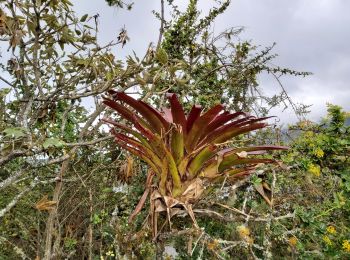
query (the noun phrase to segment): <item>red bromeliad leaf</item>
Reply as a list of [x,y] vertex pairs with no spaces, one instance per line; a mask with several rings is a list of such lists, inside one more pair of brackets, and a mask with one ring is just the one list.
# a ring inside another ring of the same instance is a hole
[[[265,163],[262,161],[258,161],[261,159],[259,158],[247,158],[248,154],[245,150],[235,149],[232,150],[224,153],[220,162],[218,164],[216,161],[212,161],[209,165],[216,165],[217,167],[218,172],[221,172],[235,165],[242,164],[246,164]],[[274,160],[270,161],[265,161],[268,162],[274,162]],[[251,150],[255,150],[257,149],[253,149]],[[271,159],[267,159],[265,160],[269,160]]]
[[208,143],[211,141],[212,141],[213,137],[217,137],[219,133],[221,133],[229,129],[238,129],[239,125],[250,120],[256,117],[250,116],[246,116],[246,117],[239,119],[224,125],[221,125],[215,128],[216,129],[211,129],[211,131],[205,131],[207,132],[207,136],[203,136],[204,142],[202,139],[201,145]]
[[149,148],[142,145],[143,144],[123,134],[119,133],[114,133],[115,137],[129,145],[140,151],[144,154],[148,156],[154,163],[156,166],[161,167],[161,161],[159,157],[150,149]]
[[164,116],[165,120],[170,123],[173,123],[173,119],[171,109],[164,107],[162,109]]
[[121,129],[137,138],[143,145],[149,148],[151,148],[150,144],[149,146],[149,141],[140,133],[134,130],[127,126],[116,122],[110,119],[106,118],[102,118],[101,120],[112,125]]
[[213,120],[207,127],[204,131],[205,135],[207,135],[218,128],[222,126],[231,120],[235,118],[244,115],[242,116],[246,116],[246,113],[242,112],[238,112],[231,114],[230,113],[225,111],[225,112],[220,115]]
[[250,173],[257,168],[254,166],[252,167],[247,167],[231,169],[228,170],[223,172],[223,175],[230,177],[233,177],[239,175],[237,174],[243,175],[241,174],[246,174]]
[[[135,118],[133,113],[129,110],[123,106],[119,104],[115,101],[109,99],[105,97],[103,103],[111,108],[115,110],[125,119],[133,123],[134,123]],[[141,121],[141,117],[139,120]]]
[[181,126],[183,130],[183,133],[185,133],[187,123],[185,113],[182,106],[174,93],[168,93],[167,96],[169,100],[171,107],[171,108],[173,123],[177,124]]
[[219,104],[210,109],[205,113],[195,120],[191,129],[188,134],[185,144],[187,152],[190,153],[195,149],[197,144],[199,140],[201,131],[206,128],[209,123],[224,109],[223,105]]
[[177,165],[178,165],[184,156],[184,135],[182,131],[182,127],[178,125],[174,125],[171,131],[171,152]]
[[247,147],[233,148],[229,148],[225,151],[225,155],[236,154],[244,151],[248,153],[249,154],[255,154],[251,152],[261,151],[264,152],[272,150],[285,150],[289,149],[288,147],[284,146],[278,146],[268,145],[266,146],[253,146]]
[[257,168],[254,166],[253,167],[249,166],[250,167],[246,167],[231,169],[227,170],[222,173],[218,176],[219,175],[209,176],[205,176],[208,178],[215,178],[215,182],[220,182],[224,181],[225,178],[227,178],[231,179],[240,177],[244,176],[249,175]]
[[116,138],[116,143],[123,148],[131,153],[145,161],[153,170],[153,171],[159,175],[160,175],[160,169],[144,154],[140,151],[130,146],[129,146],[124,142],[123,142]]
[[160,134],[162,130],[160,129],[165,128],[167,129],[169,125],[159,113],[159,112],[147,104],[141,101],[136,100],[122,92],[117,92],[112,96],[116,99],[114,100],[119,100],[125,102],[143,116],[143,118],[147,120],[152,129],[153,130]]
[[135,218],[137,214],[139,214],[143,207],[149,194],[151,188],[152,182],[154,176],[154,172],[152,170],[148,170],[147,178],[145,186],[146,186],[144,193],[138,203],[135,209],[130,216],[128,220],[129,223]]
[[213,133],[209,139],[204,141],[211,143],[217,144],[225,142],[241,134],[249,132],[266,127],[268,125],[265,123],[254,123],[247,126],[242,127],[238,127],[234,126],[230,128],[223,129],[219,129]]
[[123,118],[134,124],[134,125],[139,131],[144,133],[144,134],[151,131],[147,131],[150,127],[143,119],[139,117],[129,110],[123,106],[112,100],[105,98],[106,99],[102,102],[106,105],[117,111]]
[[130,127],[109,119],[101,119],[114,126],[118,131],[112,130],[118,144],[123,148],[146,162],[158,176],[157,181],[159,191],[162,196],[170,196],[178,198],[185,198],[189,201],[195,199],[192,195],[183,197],[187,185],[202,179],[237,178],[250,174],[259,163],[274,163],[273,159],[254,158],[254,155],[259,155],[271,150],[283,150],[288,148],[281,146],[257,146],[219,149],[221,145],[232,138],[245,133],[265,127],[268,124],[259,122],[269,118],[256,118],[242,112],[230,113],[224,110],[224,105],[216,105],[201,115],[202,110],[200,106],[193,106],[187,117],[180,103],[175,94],[167,94],[171,108],[164,108],[160,112],[144,102],[133,98],[121,92],[109,91],[114,100],[106,98],[103,102],[120,114],[123,118],[132,123]]
[[200,116],[201,110],[202,112],[202,107],[199,105],[194,105],[191,110],[189,114],[188,113],[187,122],[187,134],[191,130],[194,123]]
[[107,93],[110,94],[114,99],[114,96],[118,93],[120,92],[113,90],[108,90]]
[[201,176],[207,178],[213,178],[217,177],[230,170],[235,170],[235,168],[231,168],[231,167],[241,165],[255,166],[255,165],[263,163],[272,163],[276,162],[276,161],[272,159],[254,158],[239,158],[238,155],[235,159],[227,160],[222,165],[219,160],[219,162],[215,160],[205,166],[204,167],[201,171],[200,177]]
[[150,106],[146,103],[142,101],[138,101],[141,103],[145,105],[149,108],[149,110],[153,112],[156,117],[160,120],[163,126],[164,129],[165,127],[165,130],[168,130],[170,126],[169,121],[166,120],[163,116],[161,112],[155,109],[151,106]]
[[150,188],[146,188],[143,194],[136,207],[132,213],[129,217],[128,222],[131,223],[134,218],[140,213],[147,199],[149,194]]
[[232,166],[241,165],[250,165],[262,163],[272,163],[276,162],[276,161],[272,159],[256,158],[240,158],[237,156],[236,158],[232,158],[231,156],[230,160],[226,160],[221,163],[218,168],[218,171],[221,172],[232,167]]
[[155,138],[156,134],[157,133],[154,133],[148,128],[143,127],[139,122],[139,121],[135,119],[134,121],[134,125],[137,130],[138,130],[150,140],[153,140]]
[[[246,115],[246,114],[242,112],[238,112],[233,114],[226,114],[226,112],[225,112],[220,115],[217,116],[206,128],[202,130],[198,137],[199,141],[208,140],[210,140],[210,137],[216,135],[217,131],[230,128],[233,128],[233,126],[239,127],[247,124],[256,117],[250,116],[245,116],[245,117],[232,122],[225,125],[225,123],[237,117],[242,115]],[[206,143],[200,142],[202,143],[198,146],[206,145]],[[265,120],[263,119],[262,119],[258,121]]]
[[254,123],[267,120],[268,119],[275,117],[273,116],[268,116],[270,117],[254,118],[250,119],[244,122],[242,122],[236,125],[238,127],[244,126],[245,125]]

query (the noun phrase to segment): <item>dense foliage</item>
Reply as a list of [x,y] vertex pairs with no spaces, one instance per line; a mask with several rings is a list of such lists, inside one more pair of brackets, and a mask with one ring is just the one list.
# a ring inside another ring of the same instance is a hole
[[289,238],[295,241],[294,253],[302,257],[346,259],[350,256],[350,249],[349,245],[350,237],[349,221],[350,207],[349,195],[350,189],[350,134],[350,127],[346,124],[346,120],[349,116],[338,106],[328,104],[328,116],[319,124],[306,121],[300,123],[291,130],[300,132],[293,142],[293,149],[283,160],[290,165],[292,177],[281,179],[281,189],[285,189],[292,202],[285,204],[295,211],[298,218],[294,222],[296,232]]

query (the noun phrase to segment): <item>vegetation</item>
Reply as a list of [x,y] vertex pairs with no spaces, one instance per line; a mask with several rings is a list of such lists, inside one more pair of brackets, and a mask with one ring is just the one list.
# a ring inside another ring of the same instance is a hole
[[[180,11],[173,1],[160,1],[160,12],[154,12],[160,23],[160,36],[156,46],[150,45],[142,59],[133,54],[123,62],[113,55],[111,49],[128,44],[127,30],[123,30],[115,41],[102,46],[97,41],[99,17],[87,14],[76,18],[71,0],[53,1],[0,1],[0,39],[2,43],[0,105],[0,259],[160,259],[170,252],[166,247],[174,247],[177,259],[288,258],[325,258],[346,259],[350,257],[349,216],[349,127],[344,123],[348,115],[339,107],[329,104],[329,114],[322,123],[302,121],[285,133],[277,127],[263,123],[273,106],[289,106],[300,116],[306,112],[307,106],[295,106],[283,88],[272,96],[266,96],[257,79],[261,73],[268,73],[277,80],[285,74],[304,76],[309,74],[271,65],[273,46],[261,50],[250,42],[237,39],[242,28],[231,28],[217,35],[210,34],[210,27],[217,16],[226,10],[230,1],[213,1],[213,7],[207,15],[199,14],[197,1],[190,0],[186,11]],[[133,3],[128,1],[107,1],[122,8],[131,9]],[[283,147],[290,146],[289,150],[273,154],[260,152]],[[165,4],[172,10],[171,21],[164,16]],[[110,134],[105,128],[106,121],[117,128]],[[86,104],[95,104],[94,110],[89,111]],[[129,97],[130,93],[137,94],[138,100]],[[170,110],[165,108],[169,98]],[[219,104],[226,104],[227,112]],[[258,162],[275,162],[263,165]],[[149,223],[150,218],[159,223]]]
[[[312,257],[316,258],[320,257],[345,259],[349,257],[350,250],[348,246],[349,236],[349,191],[349,170],[350,166],[349,153],[349,143],[350,145],[349,133],[350,127],[345,125],[347,114],[338,106],[332,105],[328,105],[328,114],[324,121],[319,124],[313,123],[308,121],[302,122],[296,127],[302,133],[294,140],[292,149],[290,153],[284,157],[284,161],[292,166],[293,181],[287,179],[283,180],[281,189],[287,186],[291,187],[289,193],[295,205],[290,205],[295,211],[298,217],[295,222],[299,229],[293,234],[296,239],[295,249],[297,254],[301,257]],[[298,190],[301,194],[292,194],[292,190]]]

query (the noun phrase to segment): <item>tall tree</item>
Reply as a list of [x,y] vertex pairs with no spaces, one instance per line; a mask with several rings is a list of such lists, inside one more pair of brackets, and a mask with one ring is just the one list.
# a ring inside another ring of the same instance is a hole
[[[128,80],[138,71],[130,66],[125,66],[111,54],[111,48],[119,44],[118,40],[102,46],[97,43],[97,17],[88,15],[77,17],[72,9],[72,3],[68,0],[61,1],[1,1],[0,6],[0,40],[8,44],[8,55],[4,55],[1,62],[3,72],[0,79],[6,87],[1,89],[1,103],[0,130],[2,134],[0,149],[1,182],[0,189],[10,192],[1,202],[0,218],[6,217],[9,212],[33,190],[37,191],[32,199],[39,199],[49,192],[51,198],[44,200],[46,206],[39,205],[39,210],[49,211],[43,239],[33,242],[38,255],[50,260],[52,255],[58,255],[61,237],[57,235],[60,229],[59,210],[64,204],[61,200],[66,178],[78,177],[74,172],[78,163],[87,164],[83,157],[89,154],[93,156],[99,143],[111,138],[99,129],[101,125],[98,120],[105,107],[99,103],[99,96],[107,90],[123,84],[125,89],[135,84]],[[96,108],[91,112],[87,112],[84,102],[95,102]],[[32,258],[34,251],[27,247],[22,251]]]
[[[135,185],[130,187],[136,194],[120,195],[110,198],[111,187],[119,185],[119,172],[125,172],[128,179],[135,168],[145,173],[146,167],[138,162],[133,165],[131,158],[108,140],[112,138],[106,131],[99,120],[102,114],[110,114],[100,102],[101,95],[111,89],[126,91],[133,87],[143,100],[147,100],[157,106],[162,106],[167,92],[177,92],[187,108],[195,102],[207,107],[219,101],[228,104],[228,108],[266,114],[269,108],[289,99],[285,92],[273,97],[262,96],[257,84],[257,76],[264,71],[272,73],[278,78],[282,74],[289,73],[299,75],[305,74],[266,65],[275,56],[270,54],[271,47],[256,53],[256,47],[247,42],[239,42],[235,37],[242,29],[232,28],[218,35],[209,34],[209,29],[215,18],[227,8],[229,1],[225,1],[212,9],[207,16],[200,16],[197,1],[191,0],[186,11],[180,12],[170,0],[166,4],[173,9],[174,19],[167,21],[164,15],[164,1],[160,1],[161,11],[155,15],[160,19],[160,34],[157,46],[150,46],[143,58],[129,56],[124,64],[112,54],[111,48],[124,44],[128,34],[125,30],[115,41],[102,46],[97,41],[97,16],[85,15],[77,17],[69,0],[15,1],[0,1],[0,40],[6,45],[7,55],[3,55],[1,61],[2,74],[0,78],[2,86],[0,93],[0,131],[2,135],[0,145],[0,217],[3,221],[0,227],[0,240],[3,250],[1,257],[14,258],[18,255],[30,259],[37,257],[41,259],[79,257],[91,259],[102,252],[107,252],[112,243],[117,248],[119,243],[134,243],[129,247],[119,247],[120,251],[128,251],[137,254],[152,247],[148,241],[122,240],[127,225],[122,225],[130,210],[122,201],[128,199],[128,204],[137,203],[137,194],[142,191],[138,185],[143,179],[136,179]],[[110,1],[122,7],[130,7],[132,3]],[[95,104],[93,112],[86,109],[86,103]],[[118,237],[118,241],[110,238]]]

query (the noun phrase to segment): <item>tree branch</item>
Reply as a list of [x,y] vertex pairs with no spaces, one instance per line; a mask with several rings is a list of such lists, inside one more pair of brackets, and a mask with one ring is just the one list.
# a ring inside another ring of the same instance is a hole
[[164,31],[164,0],[161,0],[161,23],[159,31],[159,36],[157,45],[156,49],[157,51],[160,47]]

